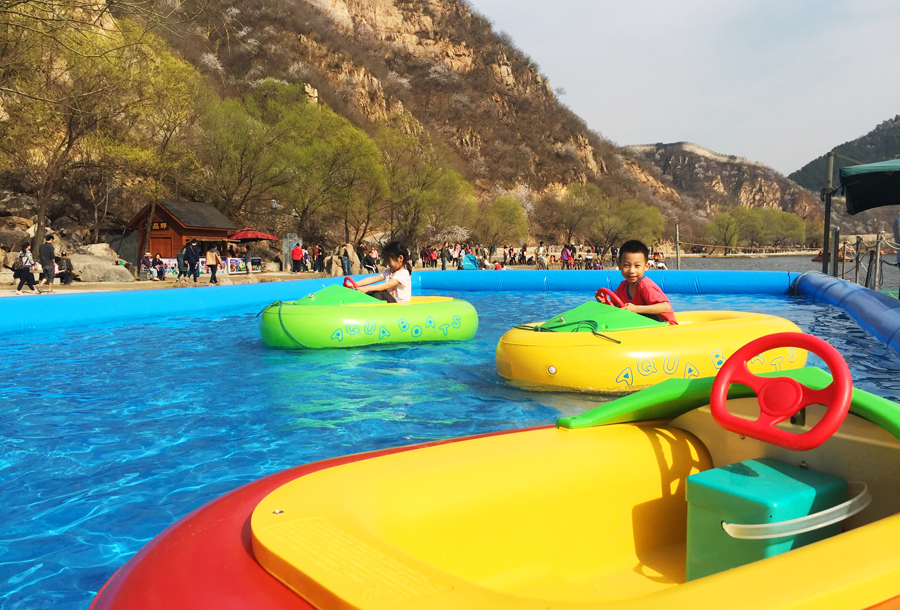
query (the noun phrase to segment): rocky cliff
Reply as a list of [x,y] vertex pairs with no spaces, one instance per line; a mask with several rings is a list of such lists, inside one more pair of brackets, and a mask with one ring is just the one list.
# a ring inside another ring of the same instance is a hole
[[581,120],[559,103],[550,84],[533,63],[506,40],[494,34],[488,21],[459,0],[257,0],[245,1],[223,0],[214,11],[209,9],[168,40],[227,89],[245,87],[267,76],[291,82],[305,82],[313,100],[325,102],[366,129],[383,122],[411,130],[425,130],[448,149],[469,177],[483,186],[527,184],[538,189],[555,182],[599,180],[608,175],[615,147],[588,130]]
[[628,151],[652,164],[654,173],[677,190],[682,196],[692,198],[709,213],[735,205],[776,209],[795,213],[803,217],[820,213],[818,198],[810,192],[767,166],[738,157],[723,155],[691,143],[680,142],[671,144],[659,144],[627,147]]

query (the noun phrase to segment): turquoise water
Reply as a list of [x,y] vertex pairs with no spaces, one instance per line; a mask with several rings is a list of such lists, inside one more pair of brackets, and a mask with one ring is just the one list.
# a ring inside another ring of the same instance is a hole
[[[583,302],[590,295],[573,293],[470,293],[454,294],[475,304],[482,323],[474,340],[465,343],[310,352],[270,350],[260,343],[255,309],[218,318],[154,320],[134,327],[71,330],[4,340],[6,358],[0,366],[0,494],[4,504],[0,522],[0,609],[84,609],[107,578],[147,541],[188,512],[242,484],[298,464],[351,453],[483,432],[552,423],[562,414],[576,413],[597,404],[603,398],[559,393],[527,393],[504,384],[494,371],[493,354],[498,337],[514,323],[540,320]],[[900,360],[839,310],[788,297],[672,296],[675,309],[737,309],[770,313],[793,319],[804,329],[828,340],[846,355],[858,387],[900,401]]]

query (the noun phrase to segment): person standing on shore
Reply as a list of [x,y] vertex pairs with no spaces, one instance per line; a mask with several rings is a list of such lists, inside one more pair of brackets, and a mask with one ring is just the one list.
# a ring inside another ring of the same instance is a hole
[[298,241],[291,250],[292,269],[292,273],[297,274],[301,273],[301,268],[303,257],[303,250]]
[[317,270],[320,274],[324,272],[325,252],[324,248],[320,243],[317,247],[317,257],[316,255]]
[[244,254],[245,266],[248,276],[252,273],[252,250],[249,244],[244,248]]
[[210,271],[210,279],[209,283],[212,285],[217,285],[218,283],[216,275],[218,267],[218,265],[222,264],[222,260],[215,245],[213,245],[206,255],[206,264]]
[[185,261],[187,245],[185,245],[178,253],[176,257],[177,266],[178,270],[178,274],[176,282],[186,281],[187,278],[188,268],[186,261]]
[[47,292],[52,294],[52,287],[55,274],[54,264],[55,254],[53,245],[54,235],[46,235],[44,243],[39,246],[39,259],[42,269],[41,279],[38,285],[39,291],[46,281],[47,283]]
[[187,246],[185,254],[185,259],[189,267],[189,273],[193,278],[194,283],[198,283],[199,272],[200,250],[196,239],[192,239],[189,245]]
[[341,259],[342,269],[343,275],[348,276],[352,275],[352,267],[351,260],[349,255],[349,251],[352,250],[352,246],[349,244],[344,244],[342,247]]
[[27,283],[32,293],[36,294],[41,291],[35,287],[34,277],[32,271],[35,263],[31,251],[31,247],[30,243],[26,242],[22,246],[16,260],[13,264],[13,270],[14,278],[19,279],[19,283],[15,294],[22,295],[22,287]]

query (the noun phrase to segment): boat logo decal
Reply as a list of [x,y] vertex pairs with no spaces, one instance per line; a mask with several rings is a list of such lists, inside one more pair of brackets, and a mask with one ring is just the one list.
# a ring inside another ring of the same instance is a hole
[[391,336],[389,331],[386,326],[382,326],[380,329],[379,334],[379,339],[383,339],[387,337]]
[[710,355],[711,360],[713,365],[717,370],[721,368],[724,364],[725,360],[722,350],[714,350]]
[[774,358],[770,361],[770,365],[775,369],[773,370],[779,371],[781,370],[781,366],[784,360],[784,357],[776,357],[778,358]]
[[460,316],[456,315],[455,314],[452,318],[451,323],[452,327],[457,329],[460,328],[461,324],[461,320]]
[[442,331],[444,336],[448,336],[449,327],[450,327],[449,323],[444,323],[446,324],[443,324],[439,327],[441,331]]
[[694,378],[699,377],[699,372],[697,368],[690,362],[686,361],[684,371],[684,378]]
[[627,367],[621,371],[616,379],[616,383],[625,383],[629,386],[631,386],[633,382],[633,373],[631,367]]
[[408,330],[410,325],[409,324],[407,320],[403,318],[402,318],[398,320],[398,325],[401,332],[404,332]]
[[341,342],[343,341],[343,333],[342,329],[339,328],[334,331],[331,335],[331,340]]
[[434,320],[432,316],[428,316],[426,320],[425,328],[436,328],[436,325]]
[[787,358],[788,362],[792,363],[795,362],[797,356],[797,352],[796,348],[792,347],[790,347],[787,351]]
[[411,327],[411,333],[412,337],[418,337],[422,335],[423,330],[421,326],[416,325]]
[[359,325],[357,324],[347,324],[346,327],[346,331],[348,335],[355,335],[359,334],[360,330]]
[[749,361],[749,364],[765,364],[765,359],[763,354],[761,353]]
[[673,362],[670,367],[670,356],[666,355],[664,358],[663,367],[665,374],[670,375],[674,375],[677,371],[680,362],[679,357],[675,356],[671,357]]
[[365,334],[370,335],[374,334],[377,329],[377,323],[370,321],[365,322],[364,330]]
[[649,375],[653,373],[657,373],[657,369],[655,364],[653,360],[649,358],[645,358],[638,361],[637,366],[638,371],[641,375],[645,376]]

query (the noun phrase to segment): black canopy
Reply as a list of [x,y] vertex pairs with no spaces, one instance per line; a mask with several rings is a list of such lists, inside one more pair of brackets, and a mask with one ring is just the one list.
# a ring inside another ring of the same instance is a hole
[[900,205],[900,159],[840,168],[840,183],[844,190],[848,214],[853,215],[866,210],[878,207]]

